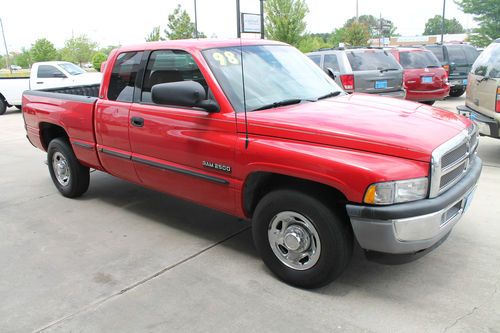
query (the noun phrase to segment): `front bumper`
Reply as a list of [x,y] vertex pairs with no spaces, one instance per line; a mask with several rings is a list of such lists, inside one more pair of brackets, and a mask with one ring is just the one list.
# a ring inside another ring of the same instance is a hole
[[452,88],[457,89],[461,89],[466,87],[467,85],[467,77],[449,77],[449,83]]
[[350,218],[354,233],[361,247],[366,250],[394,254],[409,254],[418,252],[432,247],[447,235],[464,214],[470,203],[482,169],[482,162],[480,158],[475,156],[467,173],[460,181],[447,191],[435,198],[387,206],[364,206],[350,204],[346,205],[347,212]]
[[460,105],[462,106],[457,106],[458,113],[468,118],[469,118],[477,124],[479,131],[480,135],[489,136],[495,138],[500,138],[500,126],[499,121],[494,118],[489,117],[477,112],[471,108],[465,105]]

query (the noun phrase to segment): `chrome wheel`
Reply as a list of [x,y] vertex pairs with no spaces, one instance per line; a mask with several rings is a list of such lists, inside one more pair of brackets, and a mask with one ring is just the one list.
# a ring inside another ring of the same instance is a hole
[[61,186],[67,186],[69,183],[71,174],[68,162],[64,156],[64,155],[59,152],[55,152],[52,157],[52,167],[57,180]]
[[320,257],[321,247],[320,239],[315,227],[309,219],[298,213],[290,211],[285,211],[274,216],[269,225],[268,234],[269,243],[275,255],[282,263],[291,268],[298,270],[305,270],[314,266]]

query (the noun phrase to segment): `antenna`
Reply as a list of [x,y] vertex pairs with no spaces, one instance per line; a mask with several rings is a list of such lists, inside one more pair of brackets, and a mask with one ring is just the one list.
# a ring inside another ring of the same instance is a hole
[[243,99],[244,114],[245,126],[245,149],[247,149],[249,144],[248,127],[247,115],[246,96],[245,82],[244,75],[243,53],[241,35],[240,38],[240,57],[241,71],[242,79]]

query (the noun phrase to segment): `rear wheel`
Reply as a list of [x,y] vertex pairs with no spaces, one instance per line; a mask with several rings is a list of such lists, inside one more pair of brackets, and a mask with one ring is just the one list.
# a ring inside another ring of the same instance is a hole
[[252,229],[255,245],[265,263],[274,274],[287,283],[304,288],[315,288],[327,284],[339,276],[346,268],[352,255],[353,241],[352,232],[347,222],[335,212],[326,203],[311,195],[294,190],[288,190],[284,189],[271,192],[260,201],[255,211]]
[[0,100],[0,115],[2,115],[6,112],[7,106],[6,102],[1,99]]
[[460,97],[465,92],[465,88],[463,87],[461,88],[453,89],[453,87],[450,91],[449,96],[454,97]]
[[55,186],[63,196],[71,198],[79,197],[86,192],[89,186],[90,175],[89,168],[85,167],[79,163],[71,147],[67,141],[60,138],[56,138],[51,141],[49,145],[47,154],[48,158],[48,166],[51,177]]

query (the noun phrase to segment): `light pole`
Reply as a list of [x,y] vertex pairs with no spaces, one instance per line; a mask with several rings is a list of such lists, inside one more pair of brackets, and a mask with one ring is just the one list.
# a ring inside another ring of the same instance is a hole
[[260,0],[260,8],[261,26],[261,39],[263,39],[265,38],[264,27],[264,0]]
[[443,44],[444,39],[445,21],[445,12],[446,0],[443,0],[443,11],[442,15],[441,30],[441,44]]
[[240,13],[240,0],[236,0],[236,4],[237,20],[237,38],[240,38],[241,36],[241,30]]
[[2,31],[2,35],[4,43],[6,54],[6,63],[7,67],[9,70],[12,75],[12,68],[10,67],[9,54],[7,44],[5,37],[5,36],[2,19],[0,17],[0,26]]
[[198,38],[197,20],[197,2],[198,1],[194,0],[194,16],[195,32],[195,38]]

